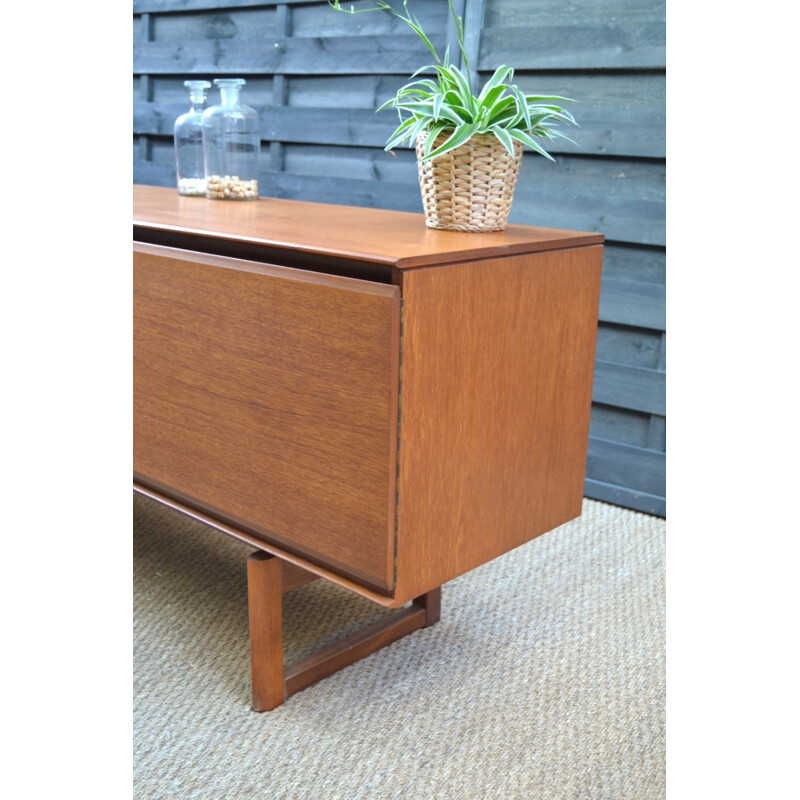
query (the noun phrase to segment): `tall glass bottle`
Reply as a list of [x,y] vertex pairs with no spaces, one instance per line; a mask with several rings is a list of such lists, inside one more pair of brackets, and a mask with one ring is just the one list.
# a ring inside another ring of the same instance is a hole
[[205,196],[206,190],[202,134],[202,115],[205,109],[207,91],[211,86],[210,82],[202,80],[188,80],[183,83],[189,91],[191,107],[188,112],[178,117],[174,125],[174,139],[178,192],[183,195]]
[[245,79],[215,79],[214,84],[220,89],[221,99],[220,104],[209,108],[203,113],[202,126],[205,166],[206,196],[213,199],[236,200],[258,199],[258,166],[260,150],[260,128],[258,115],[255,110],[241,103],[239,99],[240,88],[245,84]]

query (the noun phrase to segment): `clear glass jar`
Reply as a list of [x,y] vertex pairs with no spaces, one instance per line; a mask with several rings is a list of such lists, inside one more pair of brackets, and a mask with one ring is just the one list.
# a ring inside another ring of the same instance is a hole
[[213,199],[234,200],[258,199],[258,174],[260,147],[260,124],[256,111],[240,102],[239,93],[245,79],[215,79],[214,84],[220,89],[221,99],[220,104],[209,108],[203,113],[202,126],[205,165],[206,197]]
[[189,91],[191,107],[188,112],[178,117],[174,125],[174,139],[178,192],[183,195],[205,196],[206,192],[202,132],[202,115],[205,110],[207,91],[211,86],[210,82],[202,80],[188,80],[183,83]]

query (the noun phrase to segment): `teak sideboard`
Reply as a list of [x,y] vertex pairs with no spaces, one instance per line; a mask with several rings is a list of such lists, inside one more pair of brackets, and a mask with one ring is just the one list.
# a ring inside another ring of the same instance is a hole
[[[440,587],[448,581],[580,515],[587,451],[603,245],[601,234],[512,225],[502,232],[473,234],[427,229],[423,215],[267,198],[237,203],[179,196],[172,188],[134,186],[133,302],[134,318],[134,489],[255,547],[247,565],[254,709],[275,708],[288,695],[439,617]],[[281,593],[321,576],[385,606],[404,608],[384,621],[293,666],[283,667]]]

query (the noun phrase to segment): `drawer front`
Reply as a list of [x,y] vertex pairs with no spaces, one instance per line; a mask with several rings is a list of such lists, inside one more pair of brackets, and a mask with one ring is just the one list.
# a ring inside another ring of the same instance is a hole
[[394,575],[399,333],[399,291],[397,287],[138,243],[134,245],[134,470],[137,480],[220,519],[375,589],[391,590]]

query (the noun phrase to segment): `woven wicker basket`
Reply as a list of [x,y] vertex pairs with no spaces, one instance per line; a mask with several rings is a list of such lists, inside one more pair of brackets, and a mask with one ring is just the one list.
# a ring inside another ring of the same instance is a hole
[[[480,134],[474,136],[463,145],[432,160],[418,163],[421,192],[427,227],[439,229],[474,232],[498,231],[505,229],[520,169],[523,149],[522,144],[514,140],[515,154],[514,159],[493,134]],[[416,142],[417,159],[421,158],[428,133],[422,132]],[[436,147],[445,141],[447,134],[440,134],[435,143]]]

